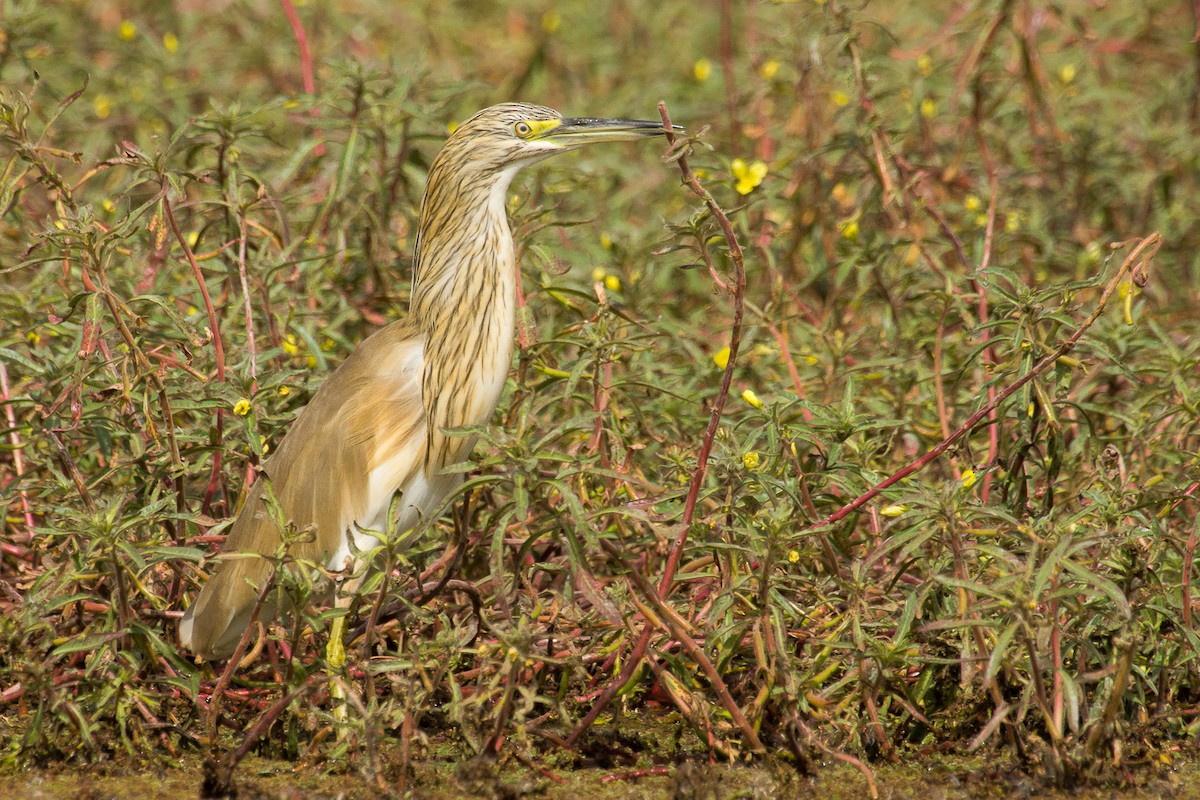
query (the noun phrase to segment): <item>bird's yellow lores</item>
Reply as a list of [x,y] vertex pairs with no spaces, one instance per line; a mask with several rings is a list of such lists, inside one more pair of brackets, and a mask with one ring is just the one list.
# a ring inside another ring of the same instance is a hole
[[[502,104],[483,110],[455,130],[431,165],[419,218],[409,314],[369,337],[327,380],[300,415],[263,469],[230,531],[220,561],[180,624],[180,642],[198,656],[214,660],[231,656],[250,620],[260,588],[270,579],[284,534],[268,506],[267,484],[287,525],[312,535],[296,537],[289,557],[342,570],[353,565],[354,554],[370,552],[379,542],[370,532],[384,530],[393,498],[398,498],[397,533],[413,530],[462,479],[444,469],[470,455],[473,439],[447,436],[446,429],[486,423],[499,400],[512,360],[516,278],[513,242],[505,211],[506,192],[517,170],[551,156],[593,142],[632,140],[665,133],[660,122],[614,119],[564,118],[553,109],[523,104]],[[331,631],[330,653],[341,647],[341,624]]]

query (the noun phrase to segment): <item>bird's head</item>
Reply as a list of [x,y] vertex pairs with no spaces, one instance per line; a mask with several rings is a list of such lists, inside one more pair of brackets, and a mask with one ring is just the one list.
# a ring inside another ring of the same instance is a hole
[[[475,156],[501,170],[514,166],[521,167],[553,155],[593,143],[612,141],[625,141],[660,135],[666,132],[660,121],[594,118],[565,118],[558,112],[550,108],[520,103],[505,103],[484,109],[458,127],[447,142],[447,150],[468,150]],[[681,127],[673,126],[675,130],[682,131]]]

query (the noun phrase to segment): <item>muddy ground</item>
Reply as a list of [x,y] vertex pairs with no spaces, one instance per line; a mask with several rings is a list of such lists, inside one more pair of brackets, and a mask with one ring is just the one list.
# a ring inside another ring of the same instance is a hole
[[[791,766],[780,763],[734,767],[691,762],[660,769],[666,774],[647,774],[632,768],[555,770],[550,777],[516,762],[488,766],[475,763],[424,763],[415,768],[402,792],[391,781],[382,789],[361,775],[333,774],[315,768],[251,757],[238,766],[235,776],[241,798],[295,800],[338,798],[408,797],[435,800],[470,797],[493,798],[544,798],[548,800],[721,800],[800,797],[859,800],[869,796],[867,783],[861,772],[840,763],[814,764],[814,775],[800,776]],[[1017,770],[1002,756],[992,759],[936,759],[873,767],[879,798],[1071,798],[1075,800],[1131,800],[1145,798],[1200,799],[1200,760],[1173,757],[1110,772],[1087,786],[1065,792],[1021,770]],[[0,775],[0,798],[39,800],[139,800],[200,797],[203,778],[201,755],[182,758],[176,766],[138,766],[113,763],[84,768],[37,769],[18,774]]]

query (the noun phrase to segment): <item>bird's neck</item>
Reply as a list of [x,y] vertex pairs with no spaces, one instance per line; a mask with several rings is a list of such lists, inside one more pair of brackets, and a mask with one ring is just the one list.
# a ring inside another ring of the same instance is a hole
[[479,171],[443,171],[435,160],[421,209],[411,311],[424,335],[423,394],[431,428],[431,454],[444,465],[456,461],[467,441],[458,438],[438,446],[444,429],[486,423],[499,401],[511,363],[515,317],[516,272],[513,242],[506,215],[505,198],[517,166],[489,176],[489,180],[471,180]]
[[[411,304],[411,311],[426,329],[427,334],[444,322],[458,325],[483,324],[489,313],[504,310],[496,305],[481,305],[493,292],[509,296],[515,293],[515,254],[505,206],[508,188],[517,170],[517,165],[489,176],[487,180],[471,179],[460,171],[445,168],[440,158],[431,169],[419,218]],[[506,303],[508,310],[511,315],[512,303]]]

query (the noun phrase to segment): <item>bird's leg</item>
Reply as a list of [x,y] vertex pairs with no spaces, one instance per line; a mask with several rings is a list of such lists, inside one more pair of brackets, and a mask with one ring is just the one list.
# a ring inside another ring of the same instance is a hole
[[344,681],[346,677],[346,650],[344,641],[346,622],[349,607],[357,593],[363,578],[360,573],[346,580],[345,585],[335,598],[335,608],[346,612],[336,617],[331,624],[326,649],[327,671],[330,677],[330,695],[334,703],[332,711],[334,720],[338,727],[338,737],[345,735],[345,725],[348,716]]

